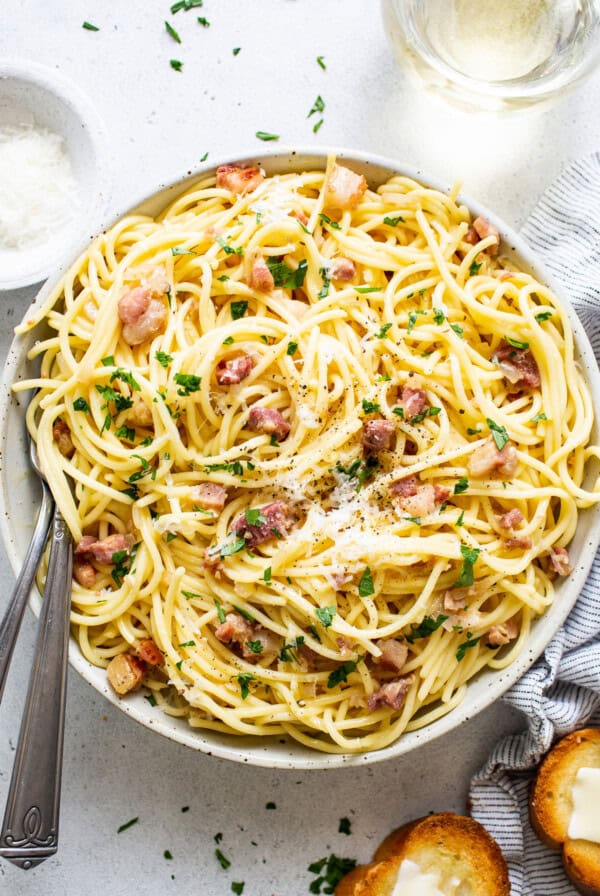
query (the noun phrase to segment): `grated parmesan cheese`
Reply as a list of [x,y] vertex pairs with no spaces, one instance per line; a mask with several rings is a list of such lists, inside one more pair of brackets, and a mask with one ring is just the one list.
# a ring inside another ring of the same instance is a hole
[[60,136],[30,124],[0,127],[0,249],[22,249],[42,244],[68,225],[74,218],[78,206],[77,187],[70,160]]

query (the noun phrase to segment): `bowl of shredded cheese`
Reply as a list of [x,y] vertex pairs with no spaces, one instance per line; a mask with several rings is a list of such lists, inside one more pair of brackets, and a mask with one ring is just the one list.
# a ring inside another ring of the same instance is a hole
[[27,61],[4,61],[0,66],[0,289],[12,289],[40,282],[65,258],[72,254],[83,233],[93,234],[98,228],[108,197],[108,186],[105,129],[95,109],[77,87],[57,72]]

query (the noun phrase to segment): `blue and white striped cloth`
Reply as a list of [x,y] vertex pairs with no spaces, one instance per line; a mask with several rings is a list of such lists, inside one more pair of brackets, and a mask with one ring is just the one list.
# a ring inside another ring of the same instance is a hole
[[[509,864],[512,892],[516,896],[578,896],[564,874],[560,854],[542,845],[529,826],[527,804],[533,768],[558,737],[585,725],[600,726],[600,550],[586,584],[566,623],[549,645],[540,659],[503,698],[527,716],[527,730],[520,734],[507,737],[497,744],[484,767],[471,781],[472,813],[498,841]],[[523,235],[564,288],[574,305],[590,339],[596,358],[600,361],[600,157],[599,153],[588,159],[571,164],[543,196],[524,228]]]

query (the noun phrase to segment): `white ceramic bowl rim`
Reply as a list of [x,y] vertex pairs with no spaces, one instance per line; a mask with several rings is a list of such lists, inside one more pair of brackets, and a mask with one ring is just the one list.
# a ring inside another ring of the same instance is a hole
[[[102,119],[91,101],[81,89],[61,72],[25,58],[13,57],[0,59],[0,83],[7,78],[30,83],[52,94],[65,106],[71,109],[85,129],[91,144],[95,169],[93,194],[81,205],[81,213],[71,236],[67,236],[64,249],[60,254],[61,259],[71,260],[81,245],[81,232],[87,232],[91,241],[103,222],[112,182],[112,167],[110,163],[108,132]],[[28,249],[22,249],[23,265],[21,273],[6,277],[0,272],[0,291],[14,289],[41,282],[57,269],[57,260],[37,262],[27,268]]]
[[[70,646],[70,663],[82,677],[116,706],[137,721],[166,737],[205,753],[234,761],[273,768],[317,769],[371,764],[395,758],[441,736],[476,715],[500,697],[533,663],[566,619],[585,582],[600,540],[600,509],[598,505],[585,512],[591,520],[572,575],[559,585],[560,592],[551,608],[535,622],[526,648],[508,668],[495,672],[486,671],[475,678],[461,704],[444,716],[424,728],[403,734],[396,742],[379,751],[355,754],[330,754],[306,749],[294,741],[277,738],[214,738],[214,733],[191,728],[186,723],[174,729],[172,718],[151,707],[140,694],[121,701],[111,690],[105,680],[100,681],[97,668],[87,662],[72,640]],[[203,164],[143,198],[112,219],[111,224],[165,192],[170,192],[161,207],[165,206],[200,177],[227,163],[261,163],[274,173],[324,166],[328,154],[332,153],[366,172],[378,170],[386,179],[396,172],[448,193],[449,187],[415,168],[375,154],[340,148],[314,147],[270,147],[260,152],[250,151],[244,155],[236,154]],[[461,194],[460,198],[475,215],[483,215],[499,228],[504,242],[536,277],[552,289],[566,309],[575,334],[580,362],[585,371],[594,396],[600,396],[600,375],[588,338],[570,303],[563,297],[562,292],[519,235],[485,207]],[[25,337],[16,337],[9,352],[0,387],[0,447],[6,456],[9,411],[14,404],[11,388],[23,359]],[[7,513],[0,515],[0,531],[11,565],[17,575],[24,557],[16,548],[14,532]],[[27,314],[42,303],[69,266],[65,265],[55,273],[42,289]],[[6,508],[11,488],[4,464],[0,472],[0,494]],[[40,597],[35,588],[32,593],[32,609],[39,613]],[[474,693],[475,684],[480,678],[486,682]],[[88,244],[86,240],[80,248],[83,252]]]

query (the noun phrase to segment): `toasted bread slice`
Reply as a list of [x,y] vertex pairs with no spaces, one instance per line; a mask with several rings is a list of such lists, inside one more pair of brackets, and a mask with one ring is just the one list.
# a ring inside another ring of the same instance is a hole
[[584,840],[572,840],[568,839],[565,843],[563,849],[563,862],[567,875],[577,890],[585,896],[600,896],[600,844]]
[[[581,767],[600,768],[600,729],[589,728],[575,731],[559,741],[543,760],[531,791],[529,807],[531,823],[537,835],[544,843],[552,848],[560,848],[568,838],[568,829],[573,808],[572,789],[577,773]],[[597,876],[600,883],[600,865],[597,871]]]
[[445,885],[454,893],[456,887],[463,896],[508,896],[510,889],[507,867],[499,847],[482,825],[470,818],[449,813],[441,813],[413,822],[398,829],[386,838],[374,855],[380,860],[356,869],[340,881],[335,891],[335,896],[392,896],[402,861],[408,860],[416,864],[422,873],[439,875],[439,887],[443,892]]

